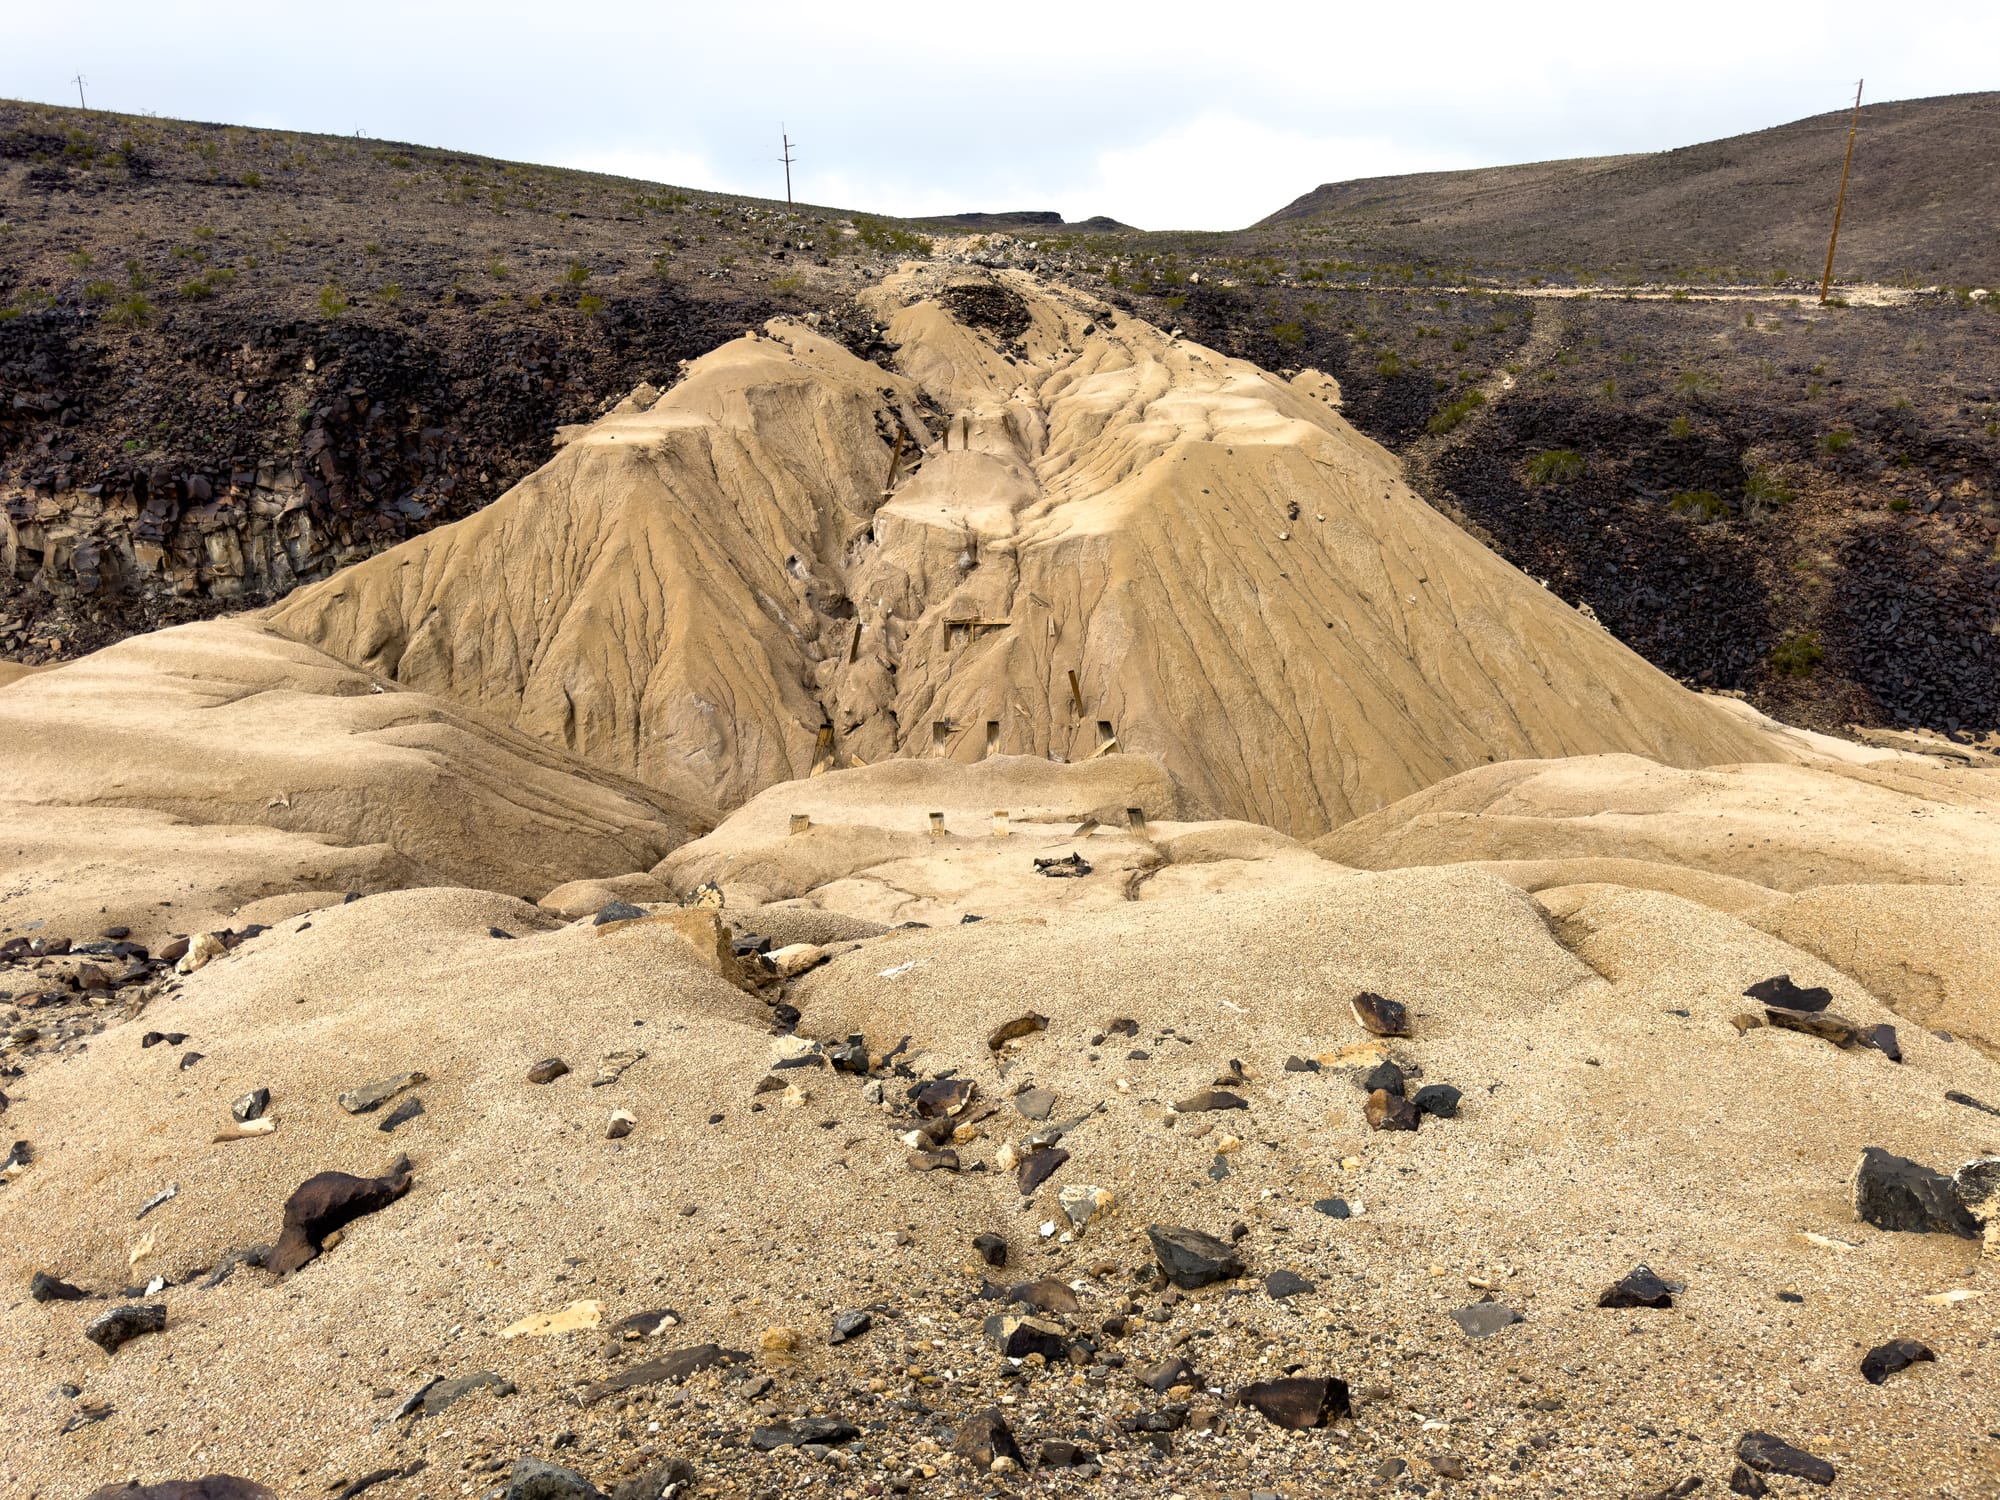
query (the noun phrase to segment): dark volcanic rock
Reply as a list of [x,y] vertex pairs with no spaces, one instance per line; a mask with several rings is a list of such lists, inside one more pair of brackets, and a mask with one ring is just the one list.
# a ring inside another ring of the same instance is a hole
[[1069,1345],[1065,1331],[1057,1325],[1039,1318],[997,1312],[985,1320],[984,1332],[1005,1358],[1023,1359],[1032,1354],[1040,1354],[1051,1365],[1066,1359]]
[[497,1398],[515,1394],[517,1388],[514,1383],[490,1371],[481,1371],[470,1375],[439,1381],[424,1392],[418,1409],[427,1418],[437,1416],[460,1400],[478,1390],[491,1389]]
[[1378,1089],[1369,1095],[1364,1108],[1364,1115],[1371,1128],[1377,1130],[1414,1132],[1419,1129],[1421,1116],[1413,1102],[1383,1089]]
[[128,1304],[109,1309],[87,1324],[83,1331],[85,1337],[109,1354],[134,1337],[164,1331],[167,1321],[167,1310],[164,1304]]
[[628,921],[643,918],[649,914],[641,907],[621,900],[615,900],[608,903],[598,911],[593,919],[593,926],[602,926],[617,922]]
[[1331,1377],[1288,1377],[1246,1385],[1235,1392],[1234,1403],[1256,1410],[1277,1426],[1296,1430],[1323,1427],[1329,1422],[1352,1414],[1347,1382]]
[[1359,1087],[1364,1094],[1371,1094],[1379,1090],[1400,1096],[1405,1092],[1407,1079],[1403,1069],[1392,1061],[1384,1060],[1370,1069],[1358,1079]]
[[1090,1461],[1091,1455],[1076,1443],[1057,1439],[1044,1439],[1039,1446],[1037,1454],[1037,1463],[1040,1468],[1074,1468]]
[[988,1407],[967,1419],[960,1427],[954,1439],[952,1452],[966,1458],[982,1471],[989,1470],[997,1459],[1005,1458],[1018,1466],[1024,1466],[1024,1458],[1009,1425],[997,1407]]
[[1018,1186],[1022,1197],[1032,1196],[1070,1157],[1070,1152],[1058,1146],[1030,1153],[1020,1164],[1018,1170]]
[[1837,1475],[1833,1464],[1792,1446],[1769,1432],[1753,1431],[1745,1434],[1737,1445],[1737,1455],[1743,1464],[1760,1473],[1782,1474],[1822,1485],[1830,1485]]
[[1949,1233],[1968,1238],[1979,1238],[1979,1224],[1966,1208],[1950,1179],[1917,1163],[1872,1146],[1864,1149],[1852,1186],[1854,1208],[1859,1219],[1888,1231]]
[[1648,1267],[1641,1265],[1604,1291],[1598,1301],[1599,1308],[1632,1308],[1637,1307],[1672,1308],[1673,1300],[1671,1289]]
[[1246,1266],[1231,1246],[1208,1234],[1187,1228],[1153,1225],[1146,1232],[1161,1269],[1175,1286],[1189,1290],[1244,1275]]
[[31,1279],[30,1290],[31,1298],[38,1303],[61,1301],[86,1300],[90,1294],[84,1290],[66,1282],[47,1272],[36,1271]]
[[1406,1037],[1410,1035],[1410,1023],[1407,1008],[1400,1003],[1365,990],[1355,995],[1350,1002],[1350,1008],[1357,1021],[1367,1030],[1377,1035]]
[[1419,1089],[1412,1098],[1412,1103],[1419,1114],[1442,1119],[1456,1118],[1462,1095],[1460,1090],[1450,1084],[1432,1084]]
[[975,1249],[985,1264],[996,1268],[1005,1266],[1008,1258],[1008,1249],[1006,1241],[1000,1236],[992,1233],[985,1233],[976,1237],[973,1243]]
[[579,1472],[535,1458],[524,1456],[516,1460],[510,1473],[504,1500],[605,1500],[603,1493]]
[[1829,1011],[1805,1012],[1767,1005],[1764,1013],[1769,1024],[1775,1027],[1797,1031],[1826,1040],[1843,1049],[1851,1046],[1864,1037],[1864,1030],[1852,1021]]
[[1742,993],[1746,996],[1767,1005],[1798,1012],[1816,1012],[1826,1010],[1832,1001],[1831,990],[1821,987],[1804,988],[1796,985],[1787,973],[1754,983]]
[[770,1452],[783,1447],[821,1444],[832,1446],[851,1442],[860,1436],[858,1427],[842,1419],[827,1417],[804,1417],[787,1422],[757,1427],[751,1434],[750,1445],[760,1451]]
[[306,1180],[285,1202],[281,1234],[267,1262],[267,1268],[281,1276],[297,1270],[316,1257],[326,1236],[356,1219],[375,1212],[402,1197],[412,1184],[408,1160],[402,1159],[382,1177],[366,1178],[339,1172],[322,1172]]
[[1177,1386],[1185,1385],[1198,1390],[1204,1387],[1203,1379],[1185,1358],[1176,1356],[1136,1373],[1138,1381],[1161,1395]]
[[188,1481],[165,1481],[143,1486],[108,1484],[90,1492],[84,1500],[278,1500],[274,1492],[254,1481],[230,1475],[210,1475]]
[[1919,1341],[1910,1339],[1895,1339],[1871,1349],[1864,1357],[1860,1367],[1863,1376],[1870,1384],[1882,1385],[1889,1376],[1917,1363],[1935,1361],[1936,1356],[1933,1350]]
[[1274,1299],[1282,1299],[1311,1293],[1317,1290],[1316,1285],[1297,1273],[1288,1269],[1279,1269],[1266,1277],[1266,1293]]
[[568,1074],[571,1070],[568,1064],[558,1056],[536,1062],[528,1071],[527,1078],[529,1082],[540,1085],[551,1083],[557,1079]]
[[830,1343],[838,1345],[859,1337],[873,1328],[873,1315],[865,1310],[851,1310],[837,1314],[833,1320]]
[[269,1089],[260,1087],[241,1096],[231,1104],[231,1116],[241,1124],[263,1118],[269,1107],[271,1097]]

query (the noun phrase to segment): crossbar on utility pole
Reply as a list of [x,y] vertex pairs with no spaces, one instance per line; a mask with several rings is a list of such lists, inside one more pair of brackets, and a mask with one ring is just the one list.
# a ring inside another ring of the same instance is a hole
[[79,103],[80,109],[87,110],[87,103],[85,102],[84,87],[86,80],[85,76],[80,73],[71,80],[77,85],[79,92]]
[[788,208],[793,206],[793,200],[791,176],[791,166],[795,159],[792,153],[794,143],[790,142],[781,121],[781,140],[784,148],[780,160],[784,163]]
[[1863,80],[1858,80],[1845,156],[1819,301],[1823,306],[1828,300],[1830,283],[1839,228],[1844,207],[1844,200],[1854,150]]

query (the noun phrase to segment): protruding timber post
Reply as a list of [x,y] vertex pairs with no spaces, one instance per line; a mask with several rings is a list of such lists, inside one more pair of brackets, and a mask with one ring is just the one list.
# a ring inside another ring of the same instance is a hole
[[1837,241],[1858,127],[1858,114],[1861,101],[1863,80],[1858,80],[1845,157],[1838,195],[1819,301],[1823,305],[1827,303]]

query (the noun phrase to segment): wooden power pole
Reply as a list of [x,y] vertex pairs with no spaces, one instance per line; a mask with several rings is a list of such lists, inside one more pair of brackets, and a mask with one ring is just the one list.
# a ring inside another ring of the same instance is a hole
[[1828,300],[1830,283],[1839,228],[1844,207],[1844,200],[1854,150],[1863,81],[1858,81],[1845,157],[1838,195],[1819,301],[1823,306]]
[[70,81],[76,84],[79,90],[79,103],[80,109],[87,110],[87,103],[85,102],[84,87],[86,80],[80,73]]
[[784,163],[788,208],[793,206],[792,186],[790,169],[795,158],[792,153],[792,146],[781,122],[781,138],[783,150],[780,160]]

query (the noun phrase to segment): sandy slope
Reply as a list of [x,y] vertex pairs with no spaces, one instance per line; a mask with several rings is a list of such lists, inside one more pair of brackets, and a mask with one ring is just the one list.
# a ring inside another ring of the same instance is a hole
[[[432,694],[395,690],[252,621],[201,623],[134,638],[55,672],[22,679],[0,693],[0,798],[21,834],[0,850],[7,879],[29,883],[0,902],[0,925],[16,913],[50,916],[36,879],[67,866],[87,898],[117,899],[128,925],[154,929],[159,918],[137,910],[164,899],[204,899],[221,908],[282,889],[379,889],[409,883],[469,882],[534,896],[576,875],[619,873],[649,864],[704,825],[701,812],[612,776]],[[107,880],[83,867],[108,860],[127,865]]]
[[1159,757],[1200,811],[1309,835],[1488,760],[1624,750],[1683,765],[1790,757],[1760,732],[1676,685],[1452,526],[1402,485],[1394,458],[1346,426],[1313,377],[1290,383],[1024,275],[914,270],[872,294],[896,353],[892,371],[861,360],[802,325],[779,324],[706,355],[656,404],[635,401],[574,437],[547,466],[488,509],[295,594],[271,614],[276,627],[347,662],[480,707],[597,763],[683,795],[734,803],[813,766],[821,725],[830,725],[838,764],[934,754],[968,762],[994,752],[1083,759],[1108,738]]

